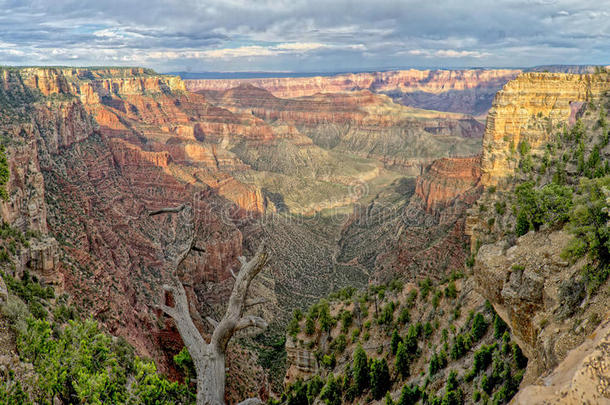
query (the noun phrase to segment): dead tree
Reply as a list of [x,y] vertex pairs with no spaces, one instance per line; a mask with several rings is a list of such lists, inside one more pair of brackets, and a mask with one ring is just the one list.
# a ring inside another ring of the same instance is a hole
[[[226,366],[225,361],[227,346],[230,340],[236,332],[250,327],[267,328],[267,323],[261,317],[243,314],[246,308],[266,302],[263,298],[248,299],[248,291],[252,280],[267,264],[268,256],[263,242],[254,256],[249,262],[244,256],[238,258],[242,266],[236,275],[231,269],[235,282],[225,314],[219,322],[207,316],[207,320],[214,328],[209,344],[206,342],[195,325],[190,314],[188,301],[183,284],[179,281],[176,271],[178,267],[185,259],[191,250],[197,250],[194,243],[195,237],[192,209],[189,205],[164,209],[148,213],[152,216],[167,213],[178,213],[183,221],[179,221],[178,227],[182,228],[181,232],[176,232],[173,243],[168,244],[165,255],[172,267],[173,283],[163,286],[164,291],[172,293],[174,305],[170,307],[164,303],[158,307],[173,319],[184,343],[193,360],[197,377],[197,405],[219,405],[224,404]],[[258,398],[251,398],[240,403],[241,405],[262,403]]]

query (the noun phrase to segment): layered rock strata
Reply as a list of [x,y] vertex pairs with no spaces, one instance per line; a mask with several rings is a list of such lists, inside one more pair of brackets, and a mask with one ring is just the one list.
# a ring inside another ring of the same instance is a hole
[[402,104],[421,108],[481,115],[487,112],[494,94],[504,84],[518,75],[522,71],[511,69],[481,70],[412,70],[343,74],[331,76],[284,78],[243,79],[185,80],[186,86],[190,91],[210,90],[224,91],[246,83],[269,91],[278,97],[285,98],[311,96],[321,93],[333,93],[360,90],[369,90],[373,92],[387,94]]
[[551,134],[561,130],[563,126],[574,122],[575,114],[582,103],[600,96],[610,89],[610,82],[607,75],[593,74],[580,75],[557,73],[525,73],[508,83],[497,93],[487,119],[487,123],[483,139],[482,182],[485,186],[496,185],[513,173],[519,162],[518,146],[523,141],[527,142],[534,150],[548,141]]

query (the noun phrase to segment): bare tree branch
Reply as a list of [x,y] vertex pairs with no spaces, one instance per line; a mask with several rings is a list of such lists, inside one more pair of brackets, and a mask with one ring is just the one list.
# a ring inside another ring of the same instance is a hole
[[212,327],[216,328],[218,325],[218,321],[214,320],[214,319],[208,316],[204,319],[206,319],[206,321],[212,325]]
[[264,304],[268,302],[269,301],[265,298],[263,297],[260,297],[252,299],[247,299],[245,303],[245,308],[249,308],[253,306]]
[[266,321],[260,317],[256,316],[248,315],[250,316],[245,316],[240,319],[235,327],[236,332],[237,331],[250,327],[257,327],[263,329],[265,329],[268,325]]

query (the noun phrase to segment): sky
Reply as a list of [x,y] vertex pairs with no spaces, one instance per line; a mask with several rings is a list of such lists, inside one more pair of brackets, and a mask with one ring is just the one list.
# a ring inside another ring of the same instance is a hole
[[610,0],[580,1],[546,0],[431,0],[424,1],[344,0],[199,0],[148,0],[144,1],[116,0],[0,0],[0,65],[143,66],[162,72],[228,72],[261,71],[284,72],[328,72],[430,67],[447,68],[472,67],[525,67],[549,64],[610,64]]

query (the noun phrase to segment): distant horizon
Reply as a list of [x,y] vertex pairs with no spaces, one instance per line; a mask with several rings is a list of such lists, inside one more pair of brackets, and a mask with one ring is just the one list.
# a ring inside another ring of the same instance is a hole
[[610,66],[606,64],[597,65],[589,64],[544,64],[546,65],[522,66],[504,66],[500,67],[490,66],[454,67],[406,67],[359,69],[335,71],[319,71],[315,72],[305,71],[198,71],[184,71],[158,72],[163,74],[180,76],[184,80],[195,80],[199,79],[203,80],[207,79],[211,80],[218,79],[251,79],[304,77],[327,76],[332,76],[345,74],[370,73],[412,70],[514,70],[522,70],[526,71],[539,70],[547,68],[566,69],[586,68],[605,67]]

